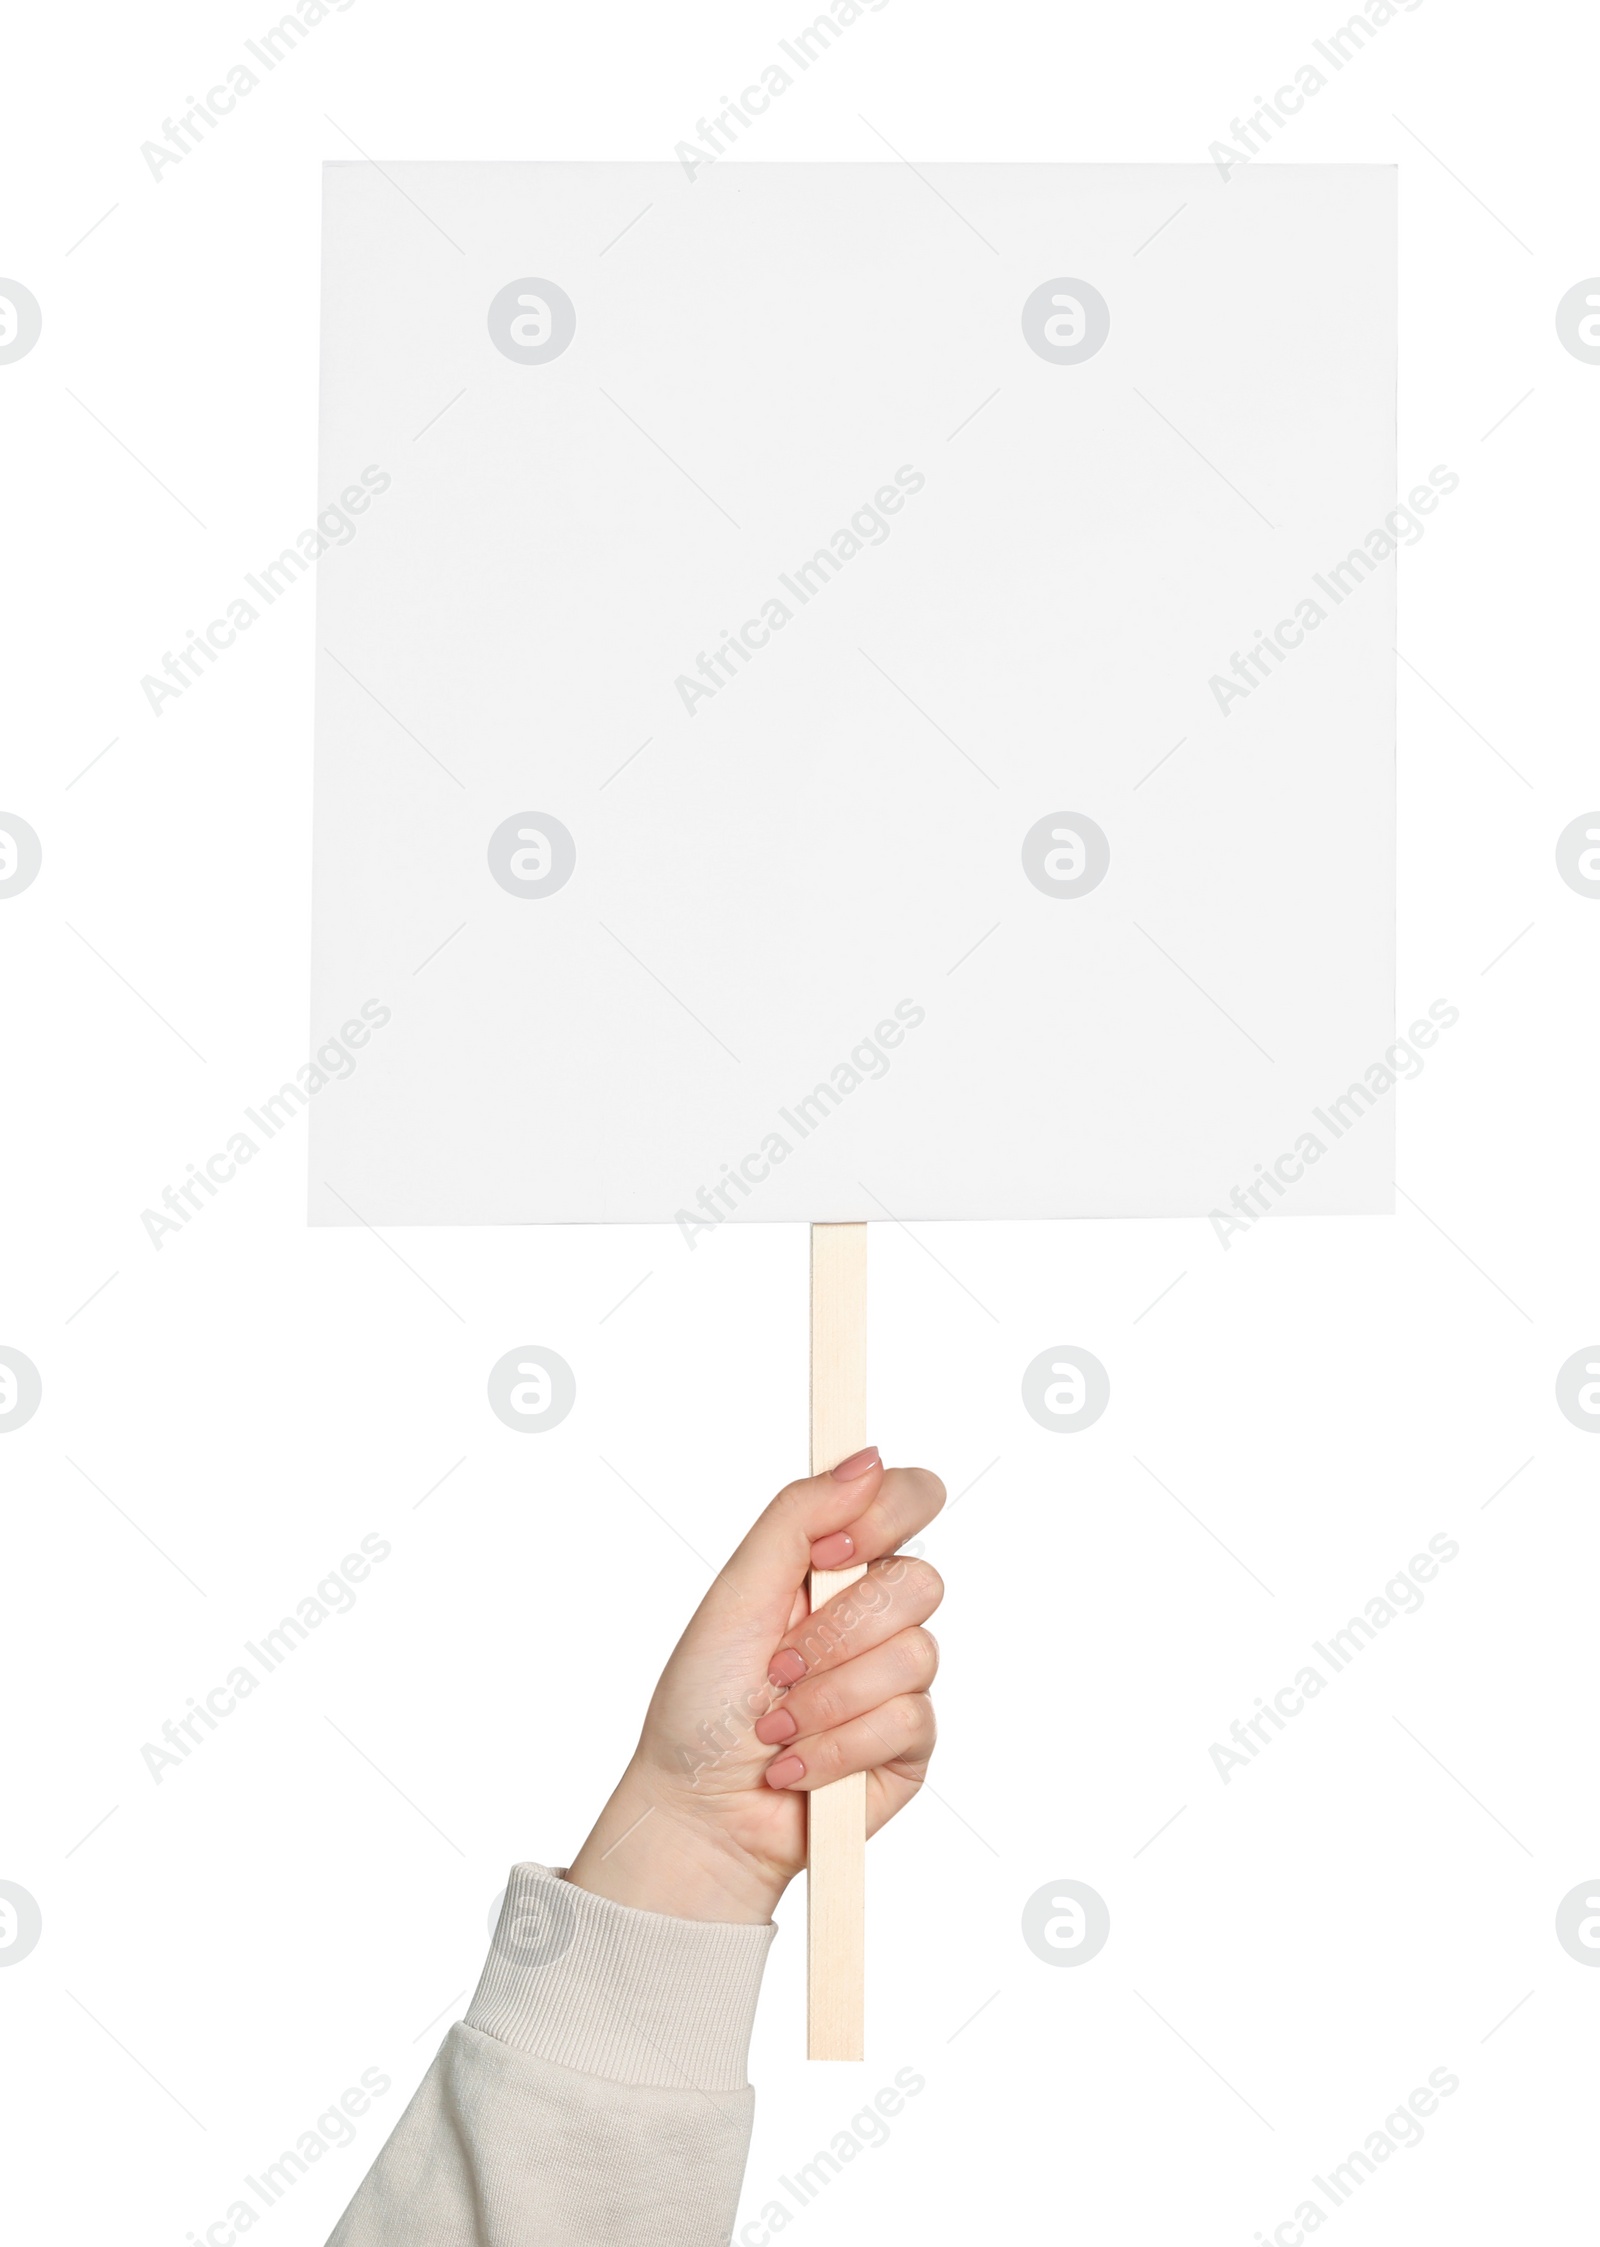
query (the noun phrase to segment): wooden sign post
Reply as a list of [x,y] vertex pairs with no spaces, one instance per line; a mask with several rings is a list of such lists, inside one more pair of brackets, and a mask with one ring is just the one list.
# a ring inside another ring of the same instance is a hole
[[[858,2060],[864,2056],[864,1978],[866,1773],[854,1773],[811,1792],[808,1802],[808,2056],[813,2059]],[[863,1448],[867,1441],[866,1388],[867,1225],[815,1224],[811,1229],[811,1372],[810,1463],[817,1475]],[[813,1610],[866,1572],[861,1564],[810,1574],[810,1602]]]

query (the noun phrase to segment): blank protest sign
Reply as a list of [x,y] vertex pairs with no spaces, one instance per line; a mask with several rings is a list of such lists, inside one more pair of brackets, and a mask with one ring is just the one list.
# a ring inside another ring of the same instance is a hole
[[1250,168],[1219,188],[1211,167],[749,165],[458,164],[327,167],[320,496],[332,503],[372,465],[388,477],[320,564],[313,1029],[324,1037],[370,1000],[390,1011],[348,1080],[313,1106],[312,1215],[320,1223],[676,1222],[692,1238],[715,1222],[1207,1213],[1275,1165],[1285,1213],[1388,1209],[1393,1102],[1332,1108],[1393,1040],[1394,184],[1386,167]]

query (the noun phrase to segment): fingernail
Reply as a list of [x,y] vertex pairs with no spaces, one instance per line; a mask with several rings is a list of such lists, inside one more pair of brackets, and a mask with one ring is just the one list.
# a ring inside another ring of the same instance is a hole
[[767,1745],[778,1746],[796,1736],[799,1728],[797,1722],[786,1708],[780,1707],[769,1712],[758,1720],[754,1728],[757,1738]]
[[877,1446],[868,1446],[842,1461],[831,1470],[832,1478],[844,1482],[860,1478],[882,1462]]
[[824,1570],[835,1569],[847,1562],[855,1551],[854,1540],[847,1531],[838,1531],[816,1541],[811,1548],[810,1561],[813,1568]]
[[791,1647],[776,1654],[769,1666],[768,1677],[770,1683],[776,1686],[791,1686],[805,1675],[807,1666],[804,1657]]
[[779,1759],[770,1766],[765,1774],[766,1783],[775,1788],[782,1788],[790,1785],[804,1774],[805,1766],[801,1758],[791,1755]]

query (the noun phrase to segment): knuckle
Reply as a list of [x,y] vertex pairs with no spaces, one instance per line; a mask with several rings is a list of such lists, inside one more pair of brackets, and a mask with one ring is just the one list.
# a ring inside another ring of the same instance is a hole
[[890,1705],[893,1727],[902,1746],[909,1746],[919,1742],[924,1736],[924,1709],[930,1707],[923,1695],[903,1695]]
[[939,1658],[937,1642],[931,1633],[918,1626],[905,1633],[896,1648],[904,1675],[915,1685],[921,1687],[931,1683],[937,1673]]
[[812,1778],[824,1782],[841,1774],[843,1757],[839,1744],[834,1739],[822,1739],[806,1752],[807,1771]]
[[848,1633],[854,1618],[847,1612],[832,1613],[824,1609],[812,1618],[796,1642],[811,1669],[824,1662],[841,1658],[848,1653]]
[[820,1680],[812,1686],[807,1698],[807,1715],[809,1723],[820,1731],[832,1730],[841,1720],[844,1713],[838,1687],[830,1682]]
[[946,1487],[940,1478],[928,1470],[913,1467],[908,1473],[915,1485],[919,1496],[927,1506],[930,1516],[942,1509],[947,1495]]
[[906,1562],[905,1589],[908,1598],[918,1604],[925,1604],[929,1608],[937,1606],[942,1599],[944,1588],[943,1580],[937,1569],[924,1559],[916,1558]]

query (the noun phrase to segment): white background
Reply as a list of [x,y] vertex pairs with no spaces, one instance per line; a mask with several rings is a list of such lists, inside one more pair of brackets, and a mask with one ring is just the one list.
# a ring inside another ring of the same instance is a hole
[[[394,2088],[262,2223],[271,2241],[322,2239],[478,1973],[490,1905],[515,1857],[565,1858],[603,1798],[703,1570],[804,1456],[804,1231],[751,1226],[689,1255],[671,1230],[401,1234],[306,1230],[303,1148],[287,1134],[157,1254],[139,1216],[305,1054],[312,606],[288,599],[160,722],[137,681],[313,514],[319,166],[324,157],[664,156],[808,19],[763,6],[633,14],[355,6],[329,20],[158,187],[138,149],[273,19],[234,9],[35,11],[9,33],[1,265],[44,305],[42,343],[1,375],[10,700],[1,801],[43,836],[43,875],[0,909],[7,1094],[0,1338],[40,1366],[44,1404],[0,1449],[7,1759],[0,1873],[39,1899],[43,1939],[0,1977],[7,2219],[16,2234],[182,2247],[369,2067]],[[1462,1019],[1399,1098],[1398,1215],[1264,1226],[1224,1253],[1203,1221],[886,1229],[873,1233],[872,1436],[965,1492],[926,1546],[948,1578],[936,1790],[872,1850],[869,2059],[847,2070],[801,2060],[802,1891],[786,1904],[752,2059],[759,2104],[742,2225],[903,2066],[927,2088],[794,2222],[841,2243],[902,2231],[1247,2243],[1272,2229],[1436,2067],[1461,2087],[1328,2223],[1354,2239],[1491,2241],[1569,2229],[1588,2203],[1599,1981],[1555,1942],[1557,1901],[1600,1871],[1592,1731],[1596,1441],[1555,1409],[1556,1368],[1596,1337],[1593,1008],[1600,909],[1556,877],[1555,835],[1598,801],[1591,681],[1596,370],[1559,347],[1554,305],[1597,269],[1593,38],[1573,9],[1524,17],[1424,0],[1308,104],[1264,160],[1401,163],[1402,473],[1446,459],[1463,484],[1401,569],[1399,1015],[1447,997]],[[911,157],[1195,160],[1342,20],[1338,9],[966,10],[888,0],[760,121],[751,157]],[[139,1751],[371,1530],[393,1544],[352,1613],[334,1618],[158,1788]],[[1290,1729],[1225,1788],[1206,1751],[1441,1530],[1460,1557]],[[576,1368],[578,1405],[557,1432],[519,1438],[487,1412],[486,1368],[534,1340]],[[1110,1410],[1075,1438],[1046,1433],[1020,1407],[1022,1367],[1068,1341],[1110,1369]],[[1037,1962],[1018,1933],[1025,1900],[1067,1877],[1107,1898],[1111,1941],[1078,1971]]]

